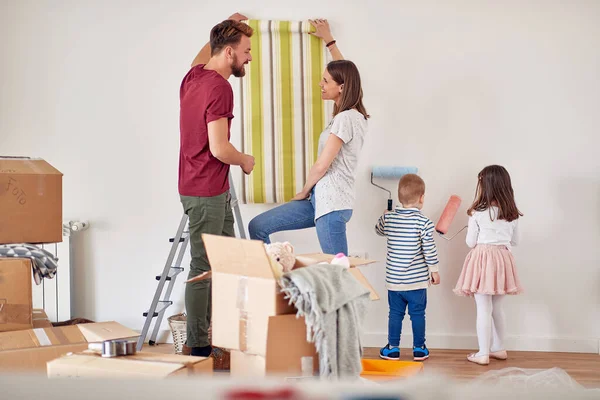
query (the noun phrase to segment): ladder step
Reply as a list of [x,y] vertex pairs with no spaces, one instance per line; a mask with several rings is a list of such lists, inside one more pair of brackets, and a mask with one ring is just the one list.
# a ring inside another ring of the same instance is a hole
[[[166,281],[169,281],[180,273],[183,272],[184,269],[180,267],[171,267],[172,270],[174,270],[170,275],[165,278]],[[160,280],[162,276],[161,275],[157,275],[156,278],[157,281],[161,281]]]
[[[153,315],[153,317],[156,317],[163,311],[171,305],[174,303],[171,301],[159,301],[159,305]],[[143,316],[147,317],[148,316],[148,312],[145,312],[144,311]]]

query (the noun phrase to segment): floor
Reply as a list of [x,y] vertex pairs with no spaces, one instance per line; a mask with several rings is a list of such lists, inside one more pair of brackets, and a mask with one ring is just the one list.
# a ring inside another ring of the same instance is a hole
[[[430,349],[431,357],[425,363],[425,372],[437,372],[458,379],[472,379],[490,370],[497,370],[510,367],[516,367],[528,369],[549,369],[555,367],[563,369],[574,379],[583,386],[591,388],[600,388],[600,355],[591,354],[569,353],[523,352],[509,352],[509,359],[505,361],[492,360],[488,366],[479,366],[465,360],[469,350],[442,350]],[[156,346],[145,346],[143,350],[152,352],[169,353],[174,352],[173,344],[160,344]],[[378,348],[365,348],[365,358],[378,358]],[[410,360],[409,355],[401,359]]]
[[[600,388],[600,355],[591,354],[569,353],[523,352],[509,352],[509,359],[504,361],[490,360],[489,366],[482,366],[474,364],[466,360],[466,356],[473,351],[463,350],[438,350],[430,349],[431,355],[425,363],[425,372],[434,371],[459,379],[471,379],[488,371],[512,367],[517,367],[527,369],[549,369],[555,367],[565,370],[572,378],[585,387]],[[377,358],[379,349],[367,348],[364,355],[368,358]]]

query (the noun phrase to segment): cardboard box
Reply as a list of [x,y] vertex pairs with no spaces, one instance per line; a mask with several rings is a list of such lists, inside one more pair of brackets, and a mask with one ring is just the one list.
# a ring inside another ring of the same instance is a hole
[[249,354],[236,350],[231,350],[231,377],[263,377],[267,375],[278,375],[287,377],[304,376],[311,376],[318,374],[319,368],[318,356],[314,344],[307,342],[307,329],[303,318],[296,318],[294,314],[268,317],[267,349],[265,356]]
[[130,378],[143,378],[152,379],[170,377],[180,377],[204,374],[213,374],[213,359],[211,358],[143,352],[139,352],[134,355],[105,358],[98,354],[88,351],[81,353],[68,355],[58,358],[47,363],[47,374],[49,378],[96,377],[125,379]]
[[[212,272],[212,331],[213,345],[232,350],[239,350],[247,354],[266,356],[269,317],[277,315],[295,314],[296,310],[280,291],[275,276],[276,269],[272,265],[262,242],[212,235],[202,235]],[[319,254],[297,255],[295,269],[318,263],[331,261],[334,256]],[[350,272],[371,290],[372,298],[378,298],[377,294],[358,269],[353,267],[373,263],[374,261],[357,258],[352,258]]]
[[47,315],[43,309],[33,309],[32,315],[33,329],[42,328],[50,328],[53,326]]
[[62,173],[43,160],[23,157],[0,157],[0,221],[0,243],[6,244],[13,243],[56,243],[62,241]]
[[95,323],[65,326],[59,327],[50,327],[0,333],[0,371],[21,371],[46,373],[46,363],[70,352],[79,352],[87,349],[90,342],[99,342],[105,340],[135,338],[140,334],[115,322]]
[[30,259],[12,258],[0,258],[0,332],[30,329],[33,327],[32,314],[32,263]]

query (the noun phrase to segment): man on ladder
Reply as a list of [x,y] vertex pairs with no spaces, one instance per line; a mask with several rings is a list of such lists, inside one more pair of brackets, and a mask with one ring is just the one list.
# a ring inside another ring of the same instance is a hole
[[[244,65],[251,61],[250,48],[250,38],[253,33],[252,29],[241,21],[248,18],[236,13],[226,20],[212,28],[209,41],[195,58],[190,70],[183,79],[180,90],[180,138],[179,191],[184,211],[189,218],[189,239],[191,250],[191,262],[188,280],[210,270],[209,265],[201,235],[205,233],[229,236],[234,236],[234,221],[231,204],[229,177],[230,165],[240,165],[245,174],[250,174],[254,167],[254,157],[238,152],[230,142],[230,126],[233,115],[233,91],[228,80],[231,75],[241,77],[245,75]],[[185,295],[185,304],[187,315],[187,346],[191,348],[191,355],[208,357],[212,350],[208,338],[211,315],[211,278],[186,284]]]

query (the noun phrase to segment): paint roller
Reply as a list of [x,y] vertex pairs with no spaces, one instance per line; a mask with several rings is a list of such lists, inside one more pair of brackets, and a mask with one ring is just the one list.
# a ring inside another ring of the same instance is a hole
[[400,179],[403,175],[410,174],[416,174],[418,170],[416,167],[401,167],[395,166],[391,167],[383,166],[376,166],[372,168],[371,175],[371,184],[389,193],[388,205],[387,210],[392,212],[392,207],[393,203],[391,191],[385,188],[374,183],[373,180],[375,178],[392,179]]
[[448,201],[435,227],[436,232],[443,238],[447,240],[451,240],[462,231],[468,227],[466,226],[464,227],[450,238],[446,238],[444,235],[447,233],[450,226],[453,220],[456,215],[462,201],[460,197],[453,194]]

